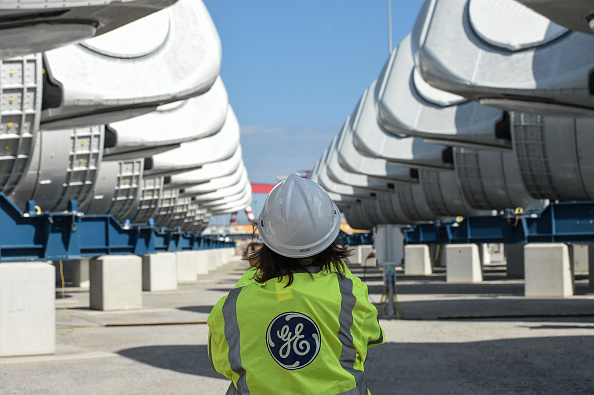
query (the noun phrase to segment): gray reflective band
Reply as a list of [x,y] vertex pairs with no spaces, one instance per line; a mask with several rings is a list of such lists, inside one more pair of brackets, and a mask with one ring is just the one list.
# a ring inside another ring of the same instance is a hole
[[338,333],[338,337],[342,344],[342,350],[340,358],[340,363],[343,368],[354,376],[357,387],[354,389],[346,392],[343,394],[367,394],[367,390],[364,372],[353,368],[357,357],[356,350],[353,345],[353,339],[350,331],[353,321],[353,310],[356,303],[356,298],[353,292],[353,284],[352,280],[341,274],[337,273],[337,276],[342,299],[341,300],[341,309],[339,319],[340,328]]
[[343,392],[337,395],[367,395],[368,391],[365,380],[361,380],[361,382],[357,384],[357,387],[345,392]]
[[225,395],[241,395],[237,390],[234,385],[232,381]]
[[240,376],[237,382],[237,389],[239,394],[250,394],[249,390],[247,386],[245,369],[242,367],[240,349],[240,336],[236,311],[237,299],[243,287],[239,287],[231,290],[223,306],[222,311],[225,324],[224,329],[225,335],[229,348],[228,359],[230,363],[230,368]]
[[377,340],[368,342],[368,345],[375,345],[379,344],[383,342],[383,333],[379,324],[379,317],[378,319],[378,327],[380,327],[380,335],[378,339]]

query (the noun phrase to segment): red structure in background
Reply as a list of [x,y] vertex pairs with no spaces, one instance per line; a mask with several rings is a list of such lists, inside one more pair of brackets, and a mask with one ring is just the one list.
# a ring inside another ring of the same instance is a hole
[[267,194],[274,188],[275,184],[252,183],[251,183],[252,193],[260,193]]
[[[267,194],[274,188],[275,184],[251,183],[252,193],[256,193]],[[254,221],[254,216],[250,205],[245,210],[247,216],[250,223]],[[238,212],[231,213],[230,225],[235,225]]]
[[[259,193],[268,194],[276,184],[251,183],[252,191],[252,193]],[[303,178],[309,178],[309,176],[311,172],[311,170],[301,170],[296,172],[298,174]],[[288,175],[286,176],[278,176],[276,177],[280,180],[279,181],[287,177]]]

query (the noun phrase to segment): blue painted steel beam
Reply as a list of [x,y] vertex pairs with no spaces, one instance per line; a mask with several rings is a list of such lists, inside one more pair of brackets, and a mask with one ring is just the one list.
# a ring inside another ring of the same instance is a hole
[[164,251],[197,250],[211,248],[234,247],[234,243],[208,239],[192,232],[183,232],[180,228],[172,229],[158,229],[149,225],[122,225],[110,215],[82,215],[77,212],[76,201],[69,202],[69,213],[37,213],[34,201],[28,201],[26,213],[21,212],[4,194],[0,193],[0,262],[46,260],[66,260],[114,254],[129,254],[142,255]]
[[515,214],[508,211],[503,214],[494,216],[470,216],[458,223],[442,224],[438,222],[415,225],[403,230],[406,244],[502,243],[513,244],[522,244],[534,242],[562,242],[585,243],[594,242],[594,201],[585,201],[583,202],[568,202],[552,203],[540,213]]
[[339,244],[345,244],[350,246],[369,245],[373,244],[372,236],[372,232],[359,233],[347,234],[346,232],[340,231],[337,240]]

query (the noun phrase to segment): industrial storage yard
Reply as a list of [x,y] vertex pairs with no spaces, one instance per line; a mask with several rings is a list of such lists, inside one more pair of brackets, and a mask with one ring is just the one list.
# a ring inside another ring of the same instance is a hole
[[[366,367],[368,385],[373,394],[548,394],[590,394],[594,385],[591,369],[594,353],[594,297],[583,276],[578,276],[574,298],[568,299],[524,299],[522,280],[506,280],[502,265],[493,265],[485,269],[485,281],[480,284],[447,284],[444,279],[443,268],[426,277],[398,277],[398,302],[405,319],[381,319],[380,323],[386,332],[386,345],[371,349]],[[89,310],[89,292],[80,288],[66,287],[63,296],[59,286],[56,295],[56,351],[55,355],[0,358],[0,394],[223,394],[230,382],[216,374],[209,365],[207,353],[207,326],[203,323],[215,302],[229,291],[247,266],[245,262],[236,260],[191,283],[182,284],[177,291],[143,293],[142,310],[108,312]],[[368,284],[371,301],[379,303],[384,289],[382,272],[376,267],[363,267],[355,263],[352,270]]]
[[[594,6],[590,0],[427,0],[420,3],[409,31],[400,31],[393,46],[391,0],[387,0],[389,48],[382,64],[355,50],[352,55],[374,73],[351,98],[343,85],[355,86],[354,69],[321,67],[331,48],[314,47],[303,38],[321,21],[314,38],[327,46],[338,20],[361,37],[372,27],[347,0],[295,9],[295,2],[283,2],[279,11],[298,25],[296,41],[284,19],[271,16],[281,3],[236,2],[232,11],[221,0],[0,0],[0,394],[225,394],[230,381],[216,374],[209,364],[206,320],[218,299],[228,294],[247,267],[245,248],[269,247],[263,235],[276,233],[252,209],[275,185],[253,177],[256,160],[266,162],[267,170],[283,168],[279,162],[294,156],[312,161],[299,174],[277,175],[277,181],[292,180],[301,192],[279,200],[296,208],[294,196],[306,196],[304,184],[327,200],[326,211],[332,217],[332,233],[315,228],[333,246],[335,240],[354,249],[352,270],[369,287],[369,302],[362,293],[341,294],[338,331],[315,332],[314,359],[320,349],[320,333],[341,336],[340,370],[363,388],[356,360],[347,369],[346,356],[354,348],[355,303],[378,308],[387,343],[370,349],[365,367],[368,387],[373,394],[594,394]],[[311,131],[306,114],[318,106],[330,114],[332,105],[320,105],[321,90],[331,87],[335,98],[352,100],[340,119],[314,119]],[[296,243],[280,250],[299,260],[297,267],[320,263],[311,243]],[[276,217],[293,239],[291,225],[300,214],[280,206]],[[295,62],[279,55],[288,48],[322,79],[309,79]],[[310,197],[302,200],[314,225],[320,218]],[[279,69],[284,80],[300,86],[279,84],[282,94],[271,89]],[[222,81],[223,52],[235,63]],[[256,113],[252,104],[269,112],[255,121],[247,116]],[[275,30],[280,19],[287,26],[287,38]],[[357,17],[348,23],[339,16],[345,10]],[[250,93],[247,99],[230,86],[240,86]],[[233,41],[222,41],[223,32],[234,32]],[[318,148],[328,127],[333,135]],[[280,101],[290,115],[269,104]],[[280,395],[300,392],[292,388],[279,389]],[[248,69],[254,59],[269,64]],[[222,350],[230,349],[226,328]],[[243,379],[241,363],[232,370]],[[286,275],[283,267],[268,279]],[[286,368],[307,367],[299,360]],[[287,119],[299,118],[298,128]],[[376,336],[367,345],[382,343]]]

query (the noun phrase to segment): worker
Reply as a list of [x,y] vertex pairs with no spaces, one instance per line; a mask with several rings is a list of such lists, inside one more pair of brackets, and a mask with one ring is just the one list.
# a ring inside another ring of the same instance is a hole
[[209,333],[208,349],[211,366],[219,373],[232,380],[227,394],[362,394],[369,394],[364,371],[368,347],[384,343],[384,333],[379,323],[375,306],[369,302],[367,287],[347,268],[349,249],[336,243],[341,223],[340,211],[319,185],[311,180],[292,174],[272,190],[267,197],[257,224],[264,245],[249,257],[250,267],[231,291],[216,304],[208,318]]

